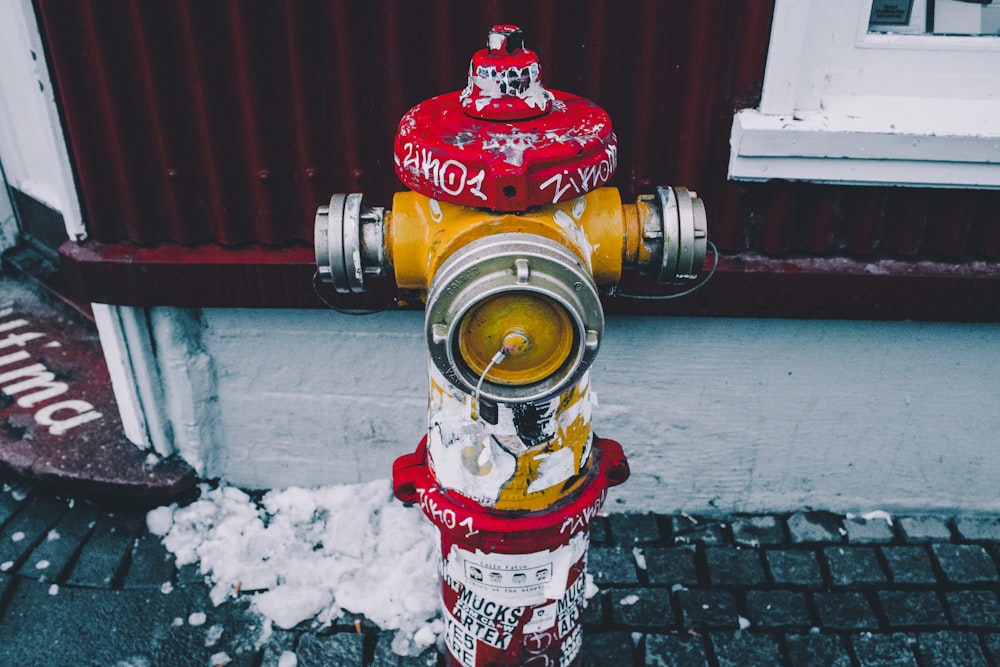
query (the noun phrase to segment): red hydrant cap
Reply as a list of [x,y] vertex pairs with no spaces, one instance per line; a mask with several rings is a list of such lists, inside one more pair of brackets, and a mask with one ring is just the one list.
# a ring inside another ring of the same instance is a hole
[[460,97],[463,110],[469,115],[481,119],[498,121],[507,120],[526,120],[550,111],[554,96],[542,86],[540,76],[541,70],[536,53],[523,47],[523,35],[520,27],[509,25],[495,25],[487,37],[487,47],[474,54],[470,63],[468,84]]
[[574,198],[604,185],[612,176],[617,165],[617,143],[608,114],[593,102],[571,94],[546,90],[541,84],[541,70],[536,54],[524,47],[521,29],[512,25],[497,25],[488,33],[487,46],[471,58],[467,89],[432,98],[413,107],[402,117],[393,146],[397,177],[409,188],[438,201],[511,213]]

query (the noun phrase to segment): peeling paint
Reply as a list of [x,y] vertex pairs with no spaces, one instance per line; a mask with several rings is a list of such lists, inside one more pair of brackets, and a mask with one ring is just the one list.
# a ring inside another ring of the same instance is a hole
[[[595,248],[591,243],[584,229],[565,211],[560,209],[556,211],[553,217],[554,221],[561,228],[580,251],[588,269],[592,269],[592,258]],[[577,203],[583,199],[578,198]],[[576,204],[573,205],[575,210]]]
[[483,140],[482,150],[493,151],[502,155],[507,163],[516,166],[521,166],[524,161],[524,153],[534,147],[539,138],[538,134],[513,129],[508,133],[502,133],[488,132],[488,139]]
[[476,110],[481,111],[494,100],[507,96],[515,97],[524,101],[530,108],[542,111],[548,110],[554,99],[553,95],[542,86],[539,75],[540,71],[538,63],[501,69],[491,66],[480,66],[474,69],[470,62],[468,84],[460,95],[461,105],[466,106],[473,102],[473,93],[477,93],[474,100]]
[[443,218],[442,210],[438,201],[434,199],[430,199],[429,204],[432,220],[435,222],[441,222]]
[[564,483],[578,475],[590,455],[592,441],[591,424],[592,401],[589,394],[589,373],[577,385],[556,398],[532,404],[498,405],[496,425],[471,418],[471,397],[456,388],[431,363],[428,451],[435,478],[442,488],[455,490],[483,505],[529,509],[552,501],[549,495],[559,491]]

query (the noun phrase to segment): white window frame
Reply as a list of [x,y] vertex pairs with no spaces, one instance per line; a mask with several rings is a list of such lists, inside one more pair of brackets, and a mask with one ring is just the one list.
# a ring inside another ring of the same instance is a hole
[[9,184],[61,213],[69,239],[83,242],[87,235],[56,103],[53,84],[50,79],[41,37],[30,0],[0,0],[0,156]]
[[970,188],[1000,188],[1000,38],[868,33],[871,0],[776,0],[760,108],[740,110],[735,114],[731,138],[730,179],[757,181],[780,179],[830,183]]

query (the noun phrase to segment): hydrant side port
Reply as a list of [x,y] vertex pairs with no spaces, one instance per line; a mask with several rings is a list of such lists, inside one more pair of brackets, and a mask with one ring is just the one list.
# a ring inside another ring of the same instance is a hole
[[655,276],[660,283],[671,284],[690,279],[700,271],[706,254],[707,226],[704,205],[695,193],[682,188],[658,187],[655,194],[643,196],[635,204],[622,204],[616,188],[600,188],[572,200],[529,210],[520,214],[499,213],[437,201],[415,192],[396,193],[391,212],[378,207],[363,207],[361,194],[334,194],[329,205],[318,209],[315,221],[314,242],[319,276],[341,293],[365,292],[365,276],[381,276],[392,272],[399,288],[427,290],[437,270],[453,253],[473,240],[500,233],[529,233],[561,244],[573,250],[589,270],[596,285],[613,285],[619,281],[623,266],[633,266],[642,273]]

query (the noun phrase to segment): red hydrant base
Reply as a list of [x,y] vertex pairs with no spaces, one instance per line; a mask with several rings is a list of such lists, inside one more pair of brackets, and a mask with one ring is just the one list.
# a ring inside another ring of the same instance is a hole
[[415,453],[399,458],[394,465],[394,493],[405,502],[419,502],[424,512],[440,530],[442,550],[441,571],[445,640],[451,665],[462,667],[513,665],[532,667],[567,667],[574,664],[582,642],[581,618],[586,604],[586,561],[590,522],[603,505],[609,487],[622,483],[628,476],[628,466],[618,442],[596,438],[587,478],[577,491],[543,512],[499,511],[479,505],[438,487],[426,462],[426,437]]

